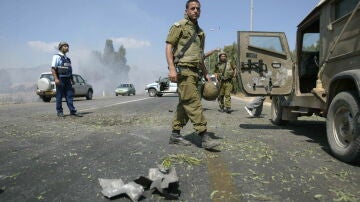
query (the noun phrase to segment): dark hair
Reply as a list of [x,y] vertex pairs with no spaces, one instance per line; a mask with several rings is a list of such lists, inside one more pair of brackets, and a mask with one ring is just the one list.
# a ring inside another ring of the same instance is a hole
[[188,9],[189,5],[191,2],[195,2],[199,4],[200,6],[200,4],[199,0],[188,0],[186,4],[186,9]]

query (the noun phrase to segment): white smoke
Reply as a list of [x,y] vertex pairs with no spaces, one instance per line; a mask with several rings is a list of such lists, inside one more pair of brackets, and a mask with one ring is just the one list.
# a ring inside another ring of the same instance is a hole
[[59,42],[49,42],[49,43],[41,41],[28,41],[27,44],[32,49],[44,52],[50,53],[54,52],[55,49],[56,51]]

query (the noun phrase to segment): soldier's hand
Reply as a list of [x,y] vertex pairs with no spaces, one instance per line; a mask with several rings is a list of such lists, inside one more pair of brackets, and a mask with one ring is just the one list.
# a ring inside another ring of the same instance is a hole
[[206,81],[210,81],[211,79],[209,75],[207,73],[204,77]]
[[170,69],[169,72],[168,76],[170,81],[175,82],[176,84],[177,80],[177,74],[175,70]]

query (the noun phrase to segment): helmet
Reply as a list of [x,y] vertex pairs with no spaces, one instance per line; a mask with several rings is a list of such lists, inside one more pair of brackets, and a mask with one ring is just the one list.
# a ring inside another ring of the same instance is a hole
[[58,48],[60,50],[62,46],[66,45],[69,46],[69,44],[67,42],[63,41],[59,43]]
[[227,56],[226,52],[222,51],[218,54],[219,59],[222,55],[223,55]]
[[210,81],[206,81],[204,85],[202,95],[205,100],[212,101],[216,99],[218,97],[219,91],[218,87],[212,82]]

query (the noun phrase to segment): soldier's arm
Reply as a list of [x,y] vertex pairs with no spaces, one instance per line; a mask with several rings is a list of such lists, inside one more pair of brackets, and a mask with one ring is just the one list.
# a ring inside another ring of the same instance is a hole
[[166,40],[166,45],[165,50],[166,58],[169,70],[169,72],[168,76],[170,80],[170,81],[175,82],[177,81],[177,73],[175,68],[174,59],[174,49],[177,45],[180,38],[181,32],[180,24],[179,23],[175,23],[170,29]]
[[233,65],[234,75],[233,73],[233,78],[235,78],[237,74],[237,69],[235,65]]
[[175,68],[173,51],[173,45],[170,43],[166,43],[166,58],[169,70],[169,74],[168,75],[169,79],[173,82],[176,82],[177,80],[177,73]]
[[205,53],[204,56],[204,58],[207,58],[208,57],[217,51],[221,50],[218,48],[219,49],[214,49]]

